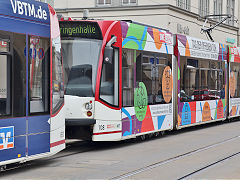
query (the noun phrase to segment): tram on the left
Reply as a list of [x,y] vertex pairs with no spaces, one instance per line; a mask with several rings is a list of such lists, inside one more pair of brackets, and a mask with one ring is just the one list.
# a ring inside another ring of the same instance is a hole
[[61,52],[60,34],[57,15],[52,7],[48,4],[30,0],[2,0],[0,3],[0,167],[4,167],[8,164],[23,162],[53,155],[65,148],[65,118],[64,105],[63,72]]

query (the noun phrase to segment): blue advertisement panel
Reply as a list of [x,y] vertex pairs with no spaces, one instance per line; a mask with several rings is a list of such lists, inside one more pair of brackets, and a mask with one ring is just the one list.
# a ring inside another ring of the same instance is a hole
[[13,32],[19,33],[30,34],[39,36],[50,37],[50,16],[49,11],[48,4],[35,1],[31,0],[5,0],[0,2],[0,30],[8,31]]
[[0,119],[0,162],[24,157],[26,156],[26,118],[15,118],[11,119]]

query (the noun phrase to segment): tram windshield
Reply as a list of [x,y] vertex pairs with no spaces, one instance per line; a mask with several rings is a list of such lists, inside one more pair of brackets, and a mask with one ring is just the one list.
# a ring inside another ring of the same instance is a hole
[[65,88],[65,95],[73,95],[83,97],[92,97],[95,95],[95,91],[96,77],[98,61],[102,44],[101,40],[86,39],[78,38],[73,39],[62,39],[62,50],[64,62],[64,66]]

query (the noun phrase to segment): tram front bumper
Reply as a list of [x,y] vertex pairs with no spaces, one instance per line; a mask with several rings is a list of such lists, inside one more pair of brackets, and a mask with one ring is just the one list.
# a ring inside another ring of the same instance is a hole
[[65,122],[66,126],[88,126],[96,124],[96,120],[94,119],[66,119]]

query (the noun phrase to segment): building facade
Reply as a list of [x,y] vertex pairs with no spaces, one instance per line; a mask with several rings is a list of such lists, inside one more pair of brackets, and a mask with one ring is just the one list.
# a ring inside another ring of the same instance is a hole
[[[204,16],[208,15],[231,14],[234,18],[227,19],[224,24],[215,28],[212,32],[213,39],[218,42],[230,45],[240,45],[239,38],[239,25],[236,21],[240,16],[240,2],[237,0],[87,0],[89,1],[81,0],[58,0],[54,2],[54,6],[58,14],[75,19],[82,19],[84,9],[89,9],[89,18],[92,19],[117,20],[131,20],[169,30],[173,33],[187,35],[203,39],[208,39],[205,33],[200,32],[204,22]],[[221,19],[221,17],[215,17],[214,21],[206,24],[208,26],[212,25]]]
[[38,1],[44,2],[50,4],[53,8],[54,6],[54,0],[35,0]]

